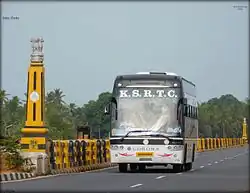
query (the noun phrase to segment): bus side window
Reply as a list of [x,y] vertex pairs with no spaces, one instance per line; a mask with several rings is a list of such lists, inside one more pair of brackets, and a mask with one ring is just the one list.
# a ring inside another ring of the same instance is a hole
[[114,121],[117,120],[117,112],[116,105],[113,103],[111,103],[112,108],[111,109],[112,120]]
[[199,108],[195,107],[195,117],[197,120],[198,116],[198,109]]
[[195,117],[194,114],[195,113],[194,110],[194,106],[191,106],[191,117],[194,118]]
[[188,107],[189,105],[186,104],[184,107],[184,116],[188,117],[188,110],[189,112]]

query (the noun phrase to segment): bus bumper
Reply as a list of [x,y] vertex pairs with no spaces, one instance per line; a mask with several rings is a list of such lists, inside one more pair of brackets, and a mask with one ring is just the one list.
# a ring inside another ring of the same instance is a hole
[[[155,147],[155,146],[152,148],[149,146],[145,148],[145,146],[139,146],[133,147],[125,145],[124,145],[120,147],[122,148],[111,149],[111,163],[142,163],[143,163],[151,165],[157,164],[155,165],[168,164],[183,164],[184,146],[182,145],[174,146],[178,148],[176,148],[167,146],[161,146]],[[142,151],[133,151],[133,149],[135,150],[137,149]],[[149,151],[153,149],[158,151]]]

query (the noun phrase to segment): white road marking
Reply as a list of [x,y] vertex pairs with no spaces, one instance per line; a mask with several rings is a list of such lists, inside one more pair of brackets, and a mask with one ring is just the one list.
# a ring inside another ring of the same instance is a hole
[[196,170],[194,169],[189,170],[192,172]]
[[220,160],[220,162],[223,162],[225,160]]
[[165,177],[167,176],[159,176],[154,179],[160,179]]
[[200,166],[200,168],[204,168],[204,166]]
[[211,166],[213,164],[209,163],[207,165]]
[[219,162],[216,161],[213,163],[217,164]]
[[183,173],[176,173],[177,175],[181,175]]
[[141,184],[136,184],[131,186],[129,187],[131,188],[133,188],[138,187],[143,185]]
[[239,154],[234,155],[236,156],[228,157],[223,158],[226,160],[230,160],[242,155],[246,154],[245,153],[241,153]]

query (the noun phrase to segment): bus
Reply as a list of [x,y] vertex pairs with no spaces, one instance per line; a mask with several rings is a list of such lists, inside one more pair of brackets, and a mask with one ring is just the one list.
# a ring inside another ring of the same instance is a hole
[[126,172],[130,169],[132,171],[145,171],[146,167],[151,167],[157,165],[165,166],[172,165],[173,171],[178,172],[187,171],[192,169],[192,165],[196,156],[196,149],[198,134],[198,123],[197,114],[198,116],[196,93],[196,87],[194,83],[174,73],[166,72],[139,72],[134,74],[117,76],[114,82],[111,100],[105,107],[104,112],[110,119],[110,143],[111,163],[118,164],[120,172]]

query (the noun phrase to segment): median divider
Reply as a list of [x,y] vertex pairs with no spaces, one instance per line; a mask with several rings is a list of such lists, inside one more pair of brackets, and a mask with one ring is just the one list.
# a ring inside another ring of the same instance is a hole
[[[37,157],[37,167],[35,172],[35,176],[39,176],[43,175],[54,174],[69,173],[84,172],[101,169],[109,167],[116,166],[116,164],[110,164],[110,141],[107,139],[77,139],[75,140],[47,140],[46,153],[48,154],[41,155]],[[200,152],[220,150],[224,149],[229,148],[241,147],[247,144],[247,140],[240,138],[198,138],[197,141],[196,152]]]

